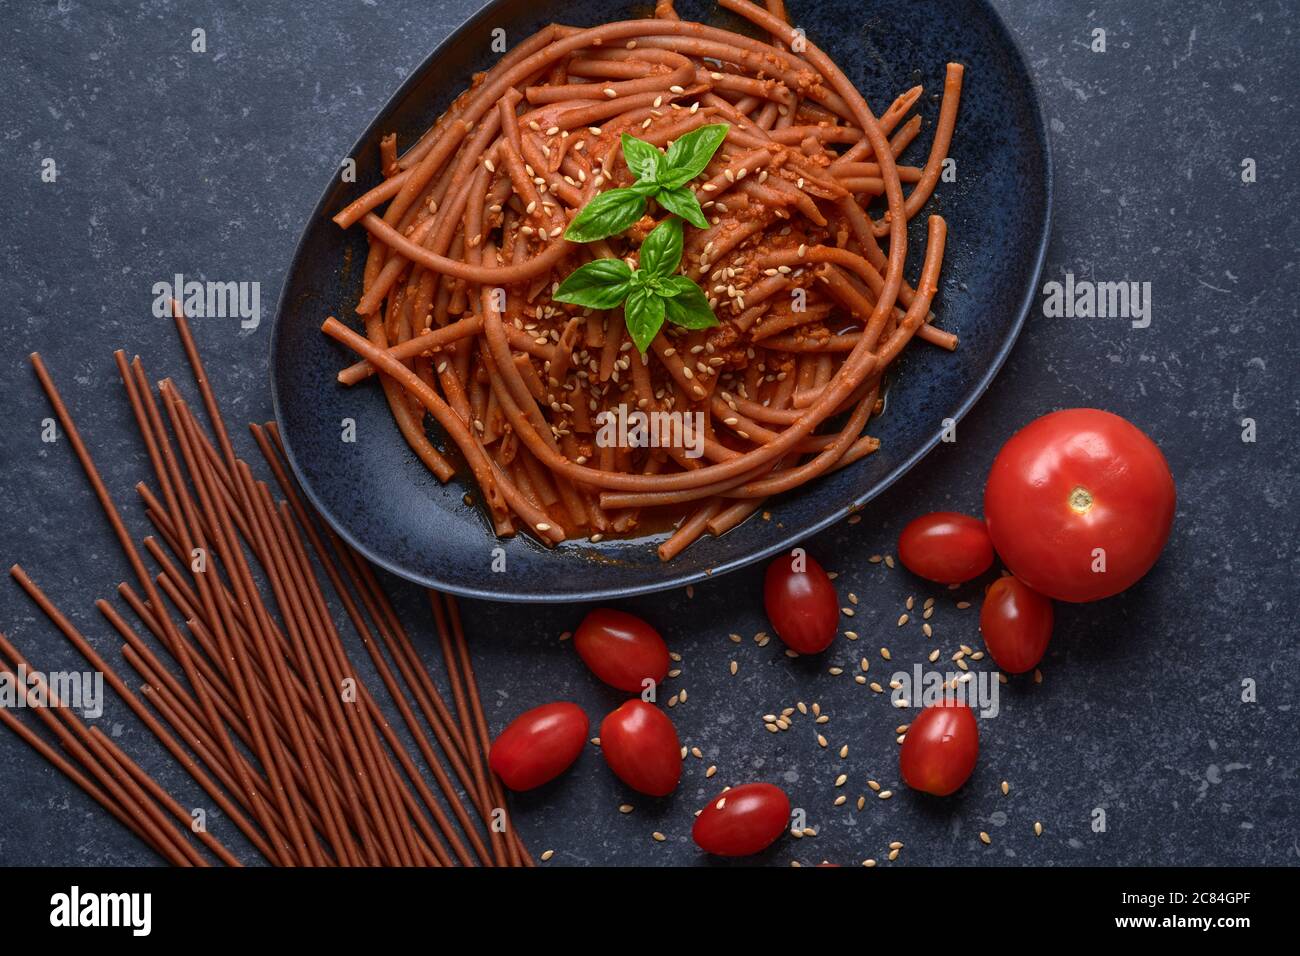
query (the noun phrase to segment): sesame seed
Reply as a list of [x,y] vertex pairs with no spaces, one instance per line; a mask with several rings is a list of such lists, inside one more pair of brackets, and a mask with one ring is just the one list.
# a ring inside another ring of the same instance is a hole
[[868,787],[874,792],[880,792],[881,786],[877,781],[873,780],[868,780],[867,783]]
[[903,843],[898,841],[894,841],[889,844],[889,848],[892,850],[899,850],[903,848]]
[[846,783],[848,778],[846,774],[840,774],[835,781],[834,786],[838,787],[842,786]]
[[711,778],[716,774],[717,770],[716,765],[712,765],[706,769],[706,778]]
[[734,643],[739,644],[743,641],[742,637],[738,634],[733,633],[729,635],[729,640]]
[[923,605],[924,610],[931,610],[935,604],[935,597],[927,597]]
[[931,625],[928,623],[923,623],[922,629],[924,636],[928,637],[932,637],[933,633]]
[[987,832],[981,831],[979,834],[979,839],[986,845],[991,845],[991,838]]
[[698,759],[702,759],[703,755],[702,752],[698,746],[690,748],[690,754]]
[[819,734],[817,737],[817,741],[820,747],[825,748],[828,746],[828,742],[824,735]]
[[928,657],[928,660],[933,663],[939,658],[940,654],[940,650],[936,648],[932,651]]
[[680,676],[682,672],[681,669],[674,668],[668,672],[668,677],[672,678],[676,678]]
[[600,737],[596,736],[591,738],[590,741],[593,745],[598,747],[601,746],[601,741]]
[[864,860],[862,865],[869,868],[877,866],[877,860],[869,858]]
[[1036,836],[1041,836],[1043,832],[1043,827],[1041,822],[1035,822],[1034,827],[1034,831]]
[[885,800],[891,798],[893,794],[893,790],[881,790],[877,795],[879,799]]
[[856,808],[860,811],[864,809],[866,801],[865,796],[859,795],[856,802]]
[[540,856],[540,858],[543,862],[548,861],[553,857],[554,853],[553,849],[546,849]]
[[895,566],[894,558],[890,555],[886,555],[884,558],[884,562],[887,568],[893,569]]
[[853,631],[845,631],[844,633],[846,638],[849,640],[857,640],[859,636],[857,632]]
[[839,756],[842,760],[847,757],[849,750],[848,744],[843,745],[839,752]]
[[914,597],[909,595],[905,602],[905,606],[907,610],[911,611],[914,607]]
[[860,667],[863,672],[867,672],[869,669],[869,660],[864,656],[860,661]]
[[900,615],[897,621],[897,626],[900,627],[904,626],[909,620],[909,616],[906,612]]
[[872,564],[878,564],[883,560],[881,555],[876,554],[869,557],[868,562]]
[[633,812],[634,806],[630,804],[625,804],[620,805],[618,809],[621,814],[627,814]]
[[830,716],[822,714],[816,718],[815,723],[820,724],[824,724],[829,722]]
[[892,861],[896,860],[899,854],[899,849],[894,849],[889,852],[888,857],[889,860]]
[[738,673],[738,664],[736,660],[731,660],[729,666],[730,675],[734,676]]
[[837,807],[844,805],[847,801],[847,797],[844,795],[840,795],[835,798],[833,805]]
[[871,682],[870,687],[875,693],[882,693],[883,689],[878,682]]
[[682,662],[682,656],[677,652],[670,652],[669,656],[672,661],[677,662]]
[[1037,684],[1041,684],[1043,680],[1043,676],[1041,670],[1035,667],[1034,676],[1034,682]]
[[652,834],[653,839],[657,842],[664,842],[667,838],[662,832],[658,831],[654,831]]
[[801,700],[795,705],[800,713],[806,715],[808,712],[807,706]]
[[779,728],[774,724],[765,724],[765,729],[769,731],[774,733],[779,732]]
[[880,654],[883,659],[887,661],[891,660],[891,653],[887,647],[881,647],[880,650]]
[[967,601],[961,601],[956,603],[956,607],[959,609],[967,609],[971,607],[971,602]]

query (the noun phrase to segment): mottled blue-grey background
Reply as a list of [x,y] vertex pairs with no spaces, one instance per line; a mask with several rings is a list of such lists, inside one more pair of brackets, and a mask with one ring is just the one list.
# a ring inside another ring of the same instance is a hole
[[[760,568],[697,588],[633,601],[684,658],[667,693],[689,692],[671,712],[690,757],[681,787],[671,800],[628,797],[593,747],[561,781],[515,802],[519,825],[534,852],[553,848],[553,864],[689,864],[701,861],[689,837],[692,813],[725,784],[763,778],[785,786],[816,838],[782,840],[762,860],[857,863],[871,856],[884,865],[900,864],[1292,864],[1297,860],[1297,210],[1294,3],[996,2],[1025,51],[1050,117],[1056,184],[1055,225],[1045,276],[1152,282],[1155,316],[1142,330],[1122,320],[1047,319],[1034,313],[1001,376],[962,426],[957,445],[946,445],[860,515],[808,544],[856,595],[856,643],[841,637],[822,661],[784,658],[776,642],[759,649],[751,638],[767,626],[761,611]],[[39,423],[48,413],[25,356],[40,349],[65,392],[135,532],[147,532],[131,488],[147,471],[110,353],[141,352],[155,375],[172,374],[189,385],[170,324],[149,315],[152,283],[178,273],[262,283],[263,325],[250,335],[227,319],[196,322],[196,333],[231,423],[266,419],[270,313],[297,235],[327,176],[388,94],[478,2],[0,3],[0,541],[5,562],[20,561],[115,662],[117,644],[91,603],[130,575],[65,444],[42,444]],[[852,807],[870,777],[900,792],[893,727],[906,718],[849,676],[865,655],[872,678],[891,670],[877,650],[887,644],[897,665],[921,661],[933,647],[979,646],[976,612],[953,606],[979,590],[938,595],[934,639],[894,625],[907,596],[933,593],[902,570],[867,563],[871,554],[888,553],[904,520],[939,507],[979,513],[983,477],[999,444],[1018,426],[1055,407],[1098,404],[1131,418],[1159,441],[1178,480],[1179,509],[1170,546],[1155,571],[1134,590],[1099,605],[1060,608],[1042,683],[1015,679],[983,729],[980,767],[961,795],[942,803],[904,793]],[[619,701],[595,682],[559,634],[575,626],[584,608],[465,605],[493,732],[520,710],[557,697],[579,701],[596,722]],[[156,859],[12,735],[0,733],[0,864],[144,864]],[[44,669],[73,668],[80,662],[24,596],[0,584],[0,625]],[[118,702],[104,725],[185,803],[203,803],[187,777]],[[830,748],[820,749],[809,717],[781,736],[763,732],[760,717],[797,701],[821,702]],[[430,636],[420,593],[393,580],[392,589],[414,633]],[[190,53],[191,30],[207,30],[207,53]],[[211,825],[235,849],[245,844],[223,820]],[[1091,52],[1093,28],[1105,28],[1109,49]],[[57,183],[40,182],[42,160],[53,158]],[[1257,163],[1258,182],[1241,182],[1241,161]],[[883,864],[890,841],[904,842],[897,864]],[[1243,704],[1242,680],[1258,685],[1258,702]],[[1257,442],[1241,441],[1242,419],[1254,419]],[[1104,809],[1106,832],[1093,832],[1096,808]]]

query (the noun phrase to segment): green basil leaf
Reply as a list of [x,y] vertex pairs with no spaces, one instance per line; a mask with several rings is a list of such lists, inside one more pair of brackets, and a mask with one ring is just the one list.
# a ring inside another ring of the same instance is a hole
[[624,317],[626,327],[639,351],[644,354],[662,326],[665,318],[665,304],[666,300],[645,288],[633,288],[624,304]]
[[687,186],[680,186],[672,189],[663,189],[655,195],[656,200],[663,208],[672,213],[683,218],[697,228],[708,228],[709,223],[700,205],[691,188]]
[[670,276],[676,272],[681,258],[683,246],[683,233],[681,221],[675,217],[670,217],[655,227],[640,246],[640,271],[646,273],[648,278]]
[[664,299],[666,319],[676,325],[690,329],[702,329],[719,325],[718,321],[711,308],[704,292],[695,282],[685,276],[672,276],[662,281],[672,288],[672,296]]
[[555,300],[595,309],[611,309],[623,302],[631,287],[632,270],[622,259],[602,258],[586,263],[569,275],[562,283],[553,296]]
[[712,124],[701,127],[682,136],[672,144],[659,168],[658,181],[664,187],[669,189],[681,186],[698,176],[706,167],[724,140],[729,129],[728,124]]
[[570,241],[582,243],[595,241],[624,231],[644,215],[646,201],[643,195],[628,189],[611,189],[599,194],[588,203],[566,229],[563,237]]
[[621,138],[623,155],[629,169],[638,180],[654,182],[659,165],[663,155],[658,148],[627,133],[623,133]]
[[654,195],[659,192],[661,188],[657,182],[653,180],[640,180],[625,189],[641,196],[649,197]]

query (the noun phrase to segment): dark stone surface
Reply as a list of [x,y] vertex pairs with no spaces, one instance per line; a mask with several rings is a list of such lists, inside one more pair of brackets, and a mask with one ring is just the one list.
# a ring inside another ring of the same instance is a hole
[[[672,800],[630,799],[590,750],[562,781],[515,801],[519,821],[533,850],[556,849],[553,864],[695,863],[690,814],[725,785],[760,778],[784,785],[819,836],[778,842],[767,862],[883,859],[889,840],[905,842],[899,864],[1296,864],[1298,855],[1295,679],[1296,521],[1289,494],[1296,463],[1296,179],[1285,172],[1297,149],[1295,104],[1285,85],[1295,58],[1287,3],[1134,4],[1103,3],[998,3],[1034,68],[1054,134],[1057,218],[1046,278],[1150,281],[1155,305],[1149,329],[1120,320],[1032,318],[1009,363],[959,434],[861,515],[807,545],[861,601],[851,625],[861,640],[839,639],[822,660],[792,662],[750,638],[763,627],[759,569],[627,604],[655,622],[684,661],[666,693],[690,692],[672,712],[684,743],[701,747]],[[240,335],[233,320],[200,321],[195,328],[231,423],[268,418],[266,347],[271,308],[302,220],[356,132],[424,53],[477,4],[458,0],[442,4],[155,3],[111,13],[94,4],[14,5],[0,43],[6,91],[0,122],[5,168],[1,389],[7,404],[0,525],[6,560],[22,562],[115,662],[117,643],[91,604],[129,575],[66,444],[38,440],[48,409],[26,363],[29,350],[43,351],[137,534],[147,529],[130,487],[148,472],[110,356],[114,347],[144,354],[153,372],[190,383],[168,322],[150,317],[151,284],[174,274],[262,283],[262,327]],[[1131,418],[1161,443],[1180,485],[1173,540],[1153,574],[1128,593],[1098,605],[1061,608],[1042,684],[1020,679],[1003,689],[1000,717],[983,722],[981,766],[960,797],[940,803],[905,793],[852,810],[869,777],[900,791],[893,731],[903,714],[848,676],[866,655],[874,679],[891,672],[877,650],[887,644],[897,665],[921,661],[931,648],[979,643],[975,610],[957,611],[952,601],[979,591],[938,594],[934,641],[894,624],[907,596],[932,593],[919,581],[866,560],[889,550],[905,519],[938,507],[979,512],[983,477],[998,446],[1018,426],[1051,408],[1098,404]],[[493,730],[522,709],[556,697],[577,700],[596,722],[618,702],[557,638],[581,619],[582,607],[522,607],[465,605]],[[154,858],[10,734],[0,734],[0,863],[148,864]],[[0,623],[40,668],[76,667],[76,655],[14,587],[0,588]],[[186,803],[198,792],[117,700],[101,723]],[[830,748],[819,749],[808,717],[782,736],[763,732],[759,716],[800,700],[821,702]],[[427,639],[429,631],[418,590],[390,582],[408,623]],[[189,53],[192,28],[207,29],[207,54]],[[1107,29],[1107,53],[1088,50],[1095,27]],[[44,157],[58,162],[57,183],[39,181]],[[1243,679],[1258,682],[1258,703],[1241,703]],[[1257,162],[1258,183],[1242,184],[1241,161]],[[1257,422],[1258,441],[1241,441],[1243,417]],[[212,827],[244,850],[234,830],[218,819]],[[1090,828],[1095,808],[1106,810],[1106,833]]]

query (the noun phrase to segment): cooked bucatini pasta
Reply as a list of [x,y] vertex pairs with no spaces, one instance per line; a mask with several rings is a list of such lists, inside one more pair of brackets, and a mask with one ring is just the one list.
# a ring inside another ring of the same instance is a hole
[[[762,32],[755,37],[677,18],[670,2],[659,2],[653,17],[581,29],[553,24],[517,46],[459,96],[444,115],[400,157],[392,135],[381,141],[382,182],[335,215],[338,226],[366,229],[370,241],[358,311],[365,335],[330,317],[323,330],[361,357],[337,377],[349,386],[378,373],[397,425],[413,450],[441,481],[456,470],[424,428],[430,415],[473,475],[497,535],[527,527],[543,543],[635,533],[669,518],[674,531],[658,548],[666,561],[703,534],[722,534],[755,513],[765,499],[859,460],[879,447],[864,428],[880,409],[881,376],[914,336],[951,351],[958,339],[931,323],[947,229],[942,217],[929,216],[923,264],[914,286],[904,278],[908,221],[924,207],[939,181],[957,120],[963,67],[949,63],[930,153],[921,167],[902,165],[899,158],[918,135],[920,86],[903,92],[879,117],[830,58],[789,25],[781,1],[719,0]],[[605,426],[630,419],[642,427],[608,441]]]

